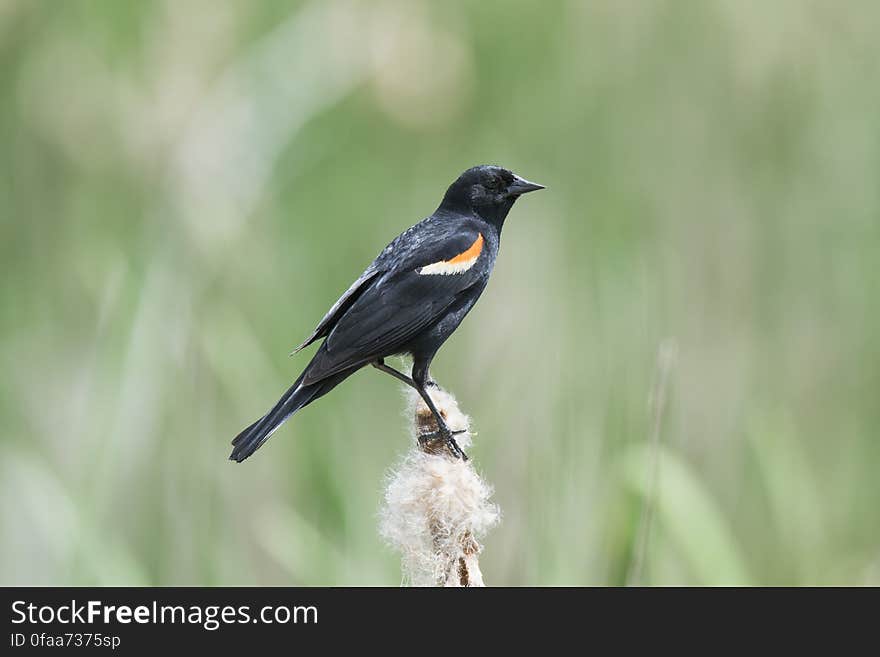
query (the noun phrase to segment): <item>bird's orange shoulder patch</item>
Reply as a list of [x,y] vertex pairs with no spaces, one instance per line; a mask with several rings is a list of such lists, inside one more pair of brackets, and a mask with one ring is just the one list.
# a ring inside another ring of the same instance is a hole
[[466,250],[450,259],[434,263],[421,267],[417,272],[422,275],[446,275],[462,273],[468,270],[475,264],[483,249],[484,241],[482,234],[478,233],[477,238]]

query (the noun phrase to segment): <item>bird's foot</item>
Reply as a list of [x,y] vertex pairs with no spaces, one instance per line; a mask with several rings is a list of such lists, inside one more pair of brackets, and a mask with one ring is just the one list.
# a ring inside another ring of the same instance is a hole
[[466,462],[469,458],[456,442],[454,436],[466,432],[466,430],[459,430],[453,431],[444,427],[439,430],[419,435],[418,438],[419,443],[423,450],[434,454],[438,453],[438,448],[445,445],[454,457]]

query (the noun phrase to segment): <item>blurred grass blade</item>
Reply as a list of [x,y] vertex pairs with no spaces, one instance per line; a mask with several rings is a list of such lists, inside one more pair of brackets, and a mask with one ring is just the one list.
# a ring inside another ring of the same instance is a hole
[[[94,518],[89,517],[87,499],[73,497],[47,464],[13,452],[6,455],[3,466],[3,505],[15,504],[17,513],[3,513],[3,569],[2,582],[6,585],[55,585],[61,582],[80,585],[117,586],[144,586],[150,583],[149,578],[112,526],[99,526]],[[42,555],[40,569],[19,569],[14,555],[31,557],[34,553]]]
[[[652,501],[657,513],[656,529],[664,532],[680,552],[692,570],[697,582],[704,585],[748,585],[750,581],[746,566],[729,526],[710,493],[689,466],[667,448],[659,445],[659,474],[656,500]],[[645,473],[650,473],[653,454],[649,445],[634,446],[626,452],[622,461],[622,469],[625,483],[642,498],[651,494],[649,480]],[[648,544],[649,564],[651,553],[650,538]]]

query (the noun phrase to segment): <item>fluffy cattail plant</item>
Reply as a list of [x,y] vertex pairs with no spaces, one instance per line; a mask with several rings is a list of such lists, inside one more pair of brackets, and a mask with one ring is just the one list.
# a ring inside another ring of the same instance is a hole
[[[412,445],[395,468],[389,473],[380,520],[380,531],[387,542],[400,553],[405,581],[417,586],[484,586],[478,558],[482,548],[480,541],[499,520],[501,511],[490,499],[493,490],[477,473],[470,461],[463,461],[454,457],[442,439],[426,440],[419,438],[437,430],[436,421],[422,399],[414,391],[410,395],[410,405],[414,419]],[[451,430],[465,432],[456,435],[456,441],[465,451],[472,444],[469,418],[461,412],[455,398],[449,393],[432,384],[429,394]]]

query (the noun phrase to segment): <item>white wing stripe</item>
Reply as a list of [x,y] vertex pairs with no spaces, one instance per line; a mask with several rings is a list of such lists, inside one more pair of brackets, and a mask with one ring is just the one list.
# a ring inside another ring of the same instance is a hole
[[482,234],[478,233],[477,237],[473,243],[464,251],[449,260],[441,261],[424,266],[417,272],[422,275],[446,275],[462,273],[472,268],[478,259],[482,252],[484,240]]
[[448,275],[462,273],[473,267],[479,256],[473,258],[456,262],[441,261],[427,265],[421,268],[418,273],[421,275]]

